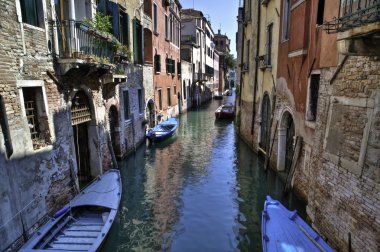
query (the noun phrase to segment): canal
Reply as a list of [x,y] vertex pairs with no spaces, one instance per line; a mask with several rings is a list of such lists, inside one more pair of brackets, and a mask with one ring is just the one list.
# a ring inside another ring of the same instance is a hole
[[[180,125],[175,136],[162,143],[140,147],[135,153],[119,163],[122,177],[123,189],[119,212],[108,237],[102,249],[104,251],[206,251],[261,251],[261,214],[266,194],[278,199],[287,207],[298,210],[301,216],[305,217],[305,205],[291,193],[286,197],[282,196],[283,183],[276,173],[263,170],[263,163],[235,133],[234,123],[215,121],[214,111],[223,101],[214,100],[198,110],[189,111],[179,117]],[[230,96],[223,99],[233,102],[235,96]]]

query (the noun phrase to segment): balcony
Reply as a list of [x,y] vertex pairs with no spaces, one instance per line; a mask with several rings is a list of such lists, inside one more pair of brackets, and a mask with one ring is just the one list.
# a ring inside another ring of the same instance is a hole
[[55,52],[58,59],[58,63],[74,63],[81,64],[104,65],[110,65],[114,63],[114,58],[116,51],[117,40],[111,35],[102,33],[88,27],[81,22],[70,20],[65,20],[59,24],[53,24],[53,28],[57,30],[58,43],[57,47],[59,48],[58,52]]
[[270,69],[272,67],[271,64],[271,56],[270,58],[268,54],[264,54],[266,55],[262,55],[258,57],[258,60],[259,68],[262,70]]
[[338,18],[334,18],[334,20],[324,23],[324,29],[329,33],[338,33],[337,37],[338,43],[338,48],[341,53],[349,55],[375,55],[380,53],[379,42],[380,44],[380,1],[376,0],[340,0],[340,4],[338,14]]
[[198,46],[197,44],[196,37],[192,35],[181,35],[181,44],[184,45],[189,45]]

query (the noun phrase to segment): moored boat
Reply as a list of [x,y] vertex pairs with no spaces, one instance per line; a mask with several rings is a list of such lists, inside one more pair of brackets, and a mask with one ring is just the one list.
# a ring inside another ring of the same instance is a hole
[[214,99],[217,100],[222,100],[223,99],[223,95],[221,93],[217,92],[214,94]]
[[227,104],[222,105],[215,111],[215,115],[217,119],[233,119],[235,116],[235,109],[233,104],[229,103]]
[[116,216],[120,202],[121,194],[121,180],[119,171],[113,169],[106,172],[95,180],[59,211],[27,241],[19,252],[54,251],[97,251],[100,247],[109,231]]
[[267,196],[262,214],[262,243],[264,252],[279,251],[277,252],[298,251],[318,252],[323,251],[330,252],[334,251],[304,220],[298,216],[297,211],[290,211],[283,206],[279,201],[273,199],[269,196]]
[[157,142],[162,141],[174,135],[178,127],[178,121],[176,118],[172,117],[167,120],[162,122],[158,124],[153,128],[148,131],[147,135],[146,135],[149,140],[153,142]]

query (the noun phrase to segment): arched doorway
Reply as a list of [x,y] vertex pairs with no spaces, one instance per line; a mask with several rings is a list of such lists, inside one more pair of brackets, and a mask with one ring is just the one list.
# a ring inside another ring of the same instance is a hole
[[119,120],[118,111],[116,107],[117,106],[112,105],[109,110],[109,117],[110,135],[111,139],[112,147],[114,151],[115,155],[119,156],[120,154],[120,149],[118,148],[119,144],[118,140],[119,136],[119,132],[117,129],[119,126]]
[[78,176],[79,184],[80,189],[84,187],[92,180],[91,171],[90,154],[91,152],[89,146],[89,123],[91,122],[92,118],[91,108],[87,97],[84,91],[78,91],[72,99],[71,116],[73,131],[74,142],[77,165]]
[[148,122],[149,127],[151,128],[155,126],[155,105],[153,100],[151,99],[150,98],[147,104],[146,111],[146,115]]
[[270,126],[271,108],[269,96],[268,94],[265,94],[263,98],[261,110],[261,124],[260,139],[260,143],[259,143],[261,148],[266,151],[268,150],[270,131]]
[[293,117],[287,110],[281,118],[280,127],[278,130],[278,152],[277,169],[280,171],[284,171],[289,172],[290,168],[292,164],[292,160],[294,151],[294,145],[295,127]]

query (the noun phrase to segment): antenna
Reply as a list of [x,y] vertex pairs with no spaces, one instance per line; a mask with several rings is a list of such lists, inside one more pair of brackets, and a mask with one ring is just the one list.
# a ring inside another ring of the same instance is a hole
[[194,8],[194,0],[193,1],[193,10]]

